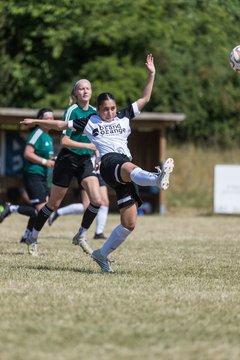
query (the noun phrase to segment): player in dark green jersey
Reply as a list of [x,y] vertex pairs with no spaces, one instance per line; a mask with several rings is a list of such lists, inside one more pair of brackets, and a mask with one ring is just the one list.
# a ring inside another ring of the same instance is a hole
[[[5,206],[4,210],[0,215],[0,222],[1,222],[12,213],[18,213],[29,217],[28,223],[25,232],[22,237],[20,242],[26,242],[27,237],[31,234],[32,228],[38,212],[48,200],[50,190],[48,184],[48,172],[49,168],[53,167],[55,162],[54,159],[54,151],[52,137],[48,134],[48,130],[43,125],[39,125],[31,132],[26,141],[26,145],[24,153],[25,160],[26,160],[24,168],[23,177],[25,187],[31,206],[23,205],[18,205],[7,203]],[[53,110],[48,108],[43,108],[38,111],[37,118],[47,120],[54,120]]]

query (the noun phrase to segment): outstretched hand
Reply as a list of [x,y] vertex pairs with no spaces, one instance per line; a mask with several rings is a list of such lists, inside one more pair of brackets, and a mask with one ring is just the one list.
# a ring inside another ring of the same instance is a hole
[[34,124],[33,123],[33,119],[27,118],[26,118],[22,121],[20,121],[20,124],[26,125],[26,126]]
[[153,58],[152,54],[148,54],[146,59],[146,63],[145,64],[149,72],[154,74],[155,72],[154,58]]

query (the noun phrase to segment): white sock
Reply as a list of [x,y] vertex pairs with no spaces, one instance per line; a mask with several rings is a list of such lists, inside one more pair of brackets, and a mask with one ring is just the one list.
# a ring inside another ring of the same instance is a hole
[[35,239],[37,240],[38,238],[39,231],[38,231],[33,228],[31,236]]
[[106,240],[101,249],[101,254],[106,257],[115,250],[124,242],[127,237],[131,232],[131,231],[127,229],[120,224],[112,231],[112,232],[108,239]]
[[154,173],[150,172],[144,170],[139,167],[137,167],[130,173],[130,177],[132,181],[138,185],[143,186],[157,186],[158,175]]
[[101,206],[98,212],[96,219],[96,234],[100,234],[103,233],[104,229],[104,228],[106,224],[108,213],[109,207],[105,206]]
[[82,203],[74,203],[76,204],[71,204],[67,206],[60,208],[57,210],[57,214],[60,216],[64,215],[77,214],[82,214],[84,212],[84,208]]
[[10,205],[10,208],[9,209],[11,213],[18,213],[19,205]]
[[31,235],[31,231],[28,229],[26,229],[22,237],[25,239],[27,238]]
[[78,232],[82,235],[82,234],[86,234],[88,229],[84,228],[82,226],[80,227]]

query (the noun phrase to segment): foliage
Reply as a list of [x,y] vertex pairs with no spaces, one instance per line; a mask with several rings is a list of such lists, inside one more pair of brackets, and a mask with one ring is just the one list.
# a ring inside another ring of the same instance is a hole
[[240,42],[239,31],[240,8],[238,0],[214,0],[210,2],[206,0],[134,0],[130,2],[125,0],[117,0],[113,2],[108,0],[82,0],[40,1],[0,0],[0,74],[1,78],[0,93],[0,106],[9,107],[38,107],[46,105],[62,109],[67,105],[69,93],[74,82],[81,77],[86,77],[93,81],[94,96],[103,91],[111,91],[118,97],[120,107],[133,100],[140,94],[145,77],[144,58],[148,52],[152,52],[156,58],[157,76],[152,99],[146,110],[164,112],[185,112],[188,120],[174,133],[179,140],[212,141],[225,145],[240,140],[240,128],[239,124],[240,102],[239,92],[240,76],[232,70],[228,63],[228,55],[232,47]]

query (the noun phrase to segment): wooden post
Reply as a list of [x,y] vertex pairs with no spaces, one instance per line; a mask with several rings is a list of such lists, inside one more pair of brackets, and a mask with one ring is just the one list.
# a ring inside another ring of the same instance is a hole
[[[159,131],[159,159],[161,166],[166,159],[166,150],[167,146],[166,133],[166,127],[164,126],[163,125]],[[160,190],[159,193],[159,213],[160,215],[164,215],[166,212],[165,195],[164,191]]]

